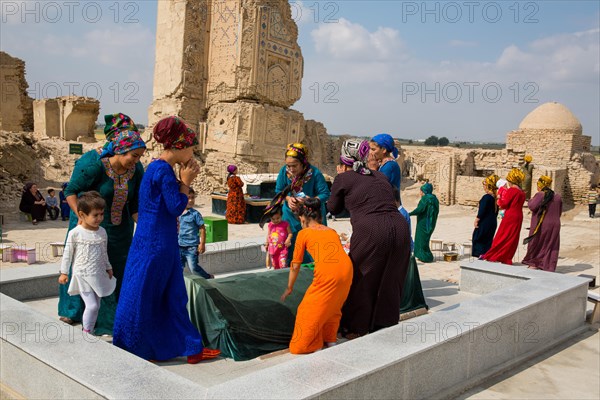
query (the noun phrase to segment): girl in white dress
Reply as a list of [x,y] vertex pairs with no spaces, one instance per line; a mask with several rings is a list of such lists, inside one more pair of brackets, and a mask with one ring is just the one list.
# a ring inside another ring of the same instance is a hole
[[77,201],[77,213],[80,224],[69,232],[64,250],[59,279],[59,284],[66,284],[69,280],[69,271],[72,266],[72,278],[68,290],[69,295],[79,294],[85,303],[85,308],[82,319],[83,331],[87,333],[92,333],[97,320],[101,297],[109,296],[115,289],[116,283],[107,253],[107,235],[105,229],[100,226],[104,216],[104,209],[106,204],[98,192],[91,191],[82,194]]

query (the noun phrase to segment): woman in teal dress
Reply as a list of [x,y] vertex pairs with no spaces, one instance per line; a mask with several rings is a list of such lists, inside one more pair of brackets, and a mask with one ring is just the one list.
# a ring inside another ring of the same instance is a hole
[[435,228],[439,211],[439,202],[436,196],[432,194],[433,190],[433,186],[429,183],[425,183],[421,188],[421,198],[416,209],[408,214],[412,216],[417,216],[417,223],[414,244],[414,255],[419,261],[427,263],[433,262],[434,258],[429,245],[431,236]]
[[[308,148],[302,143],[293,143],[288,145],[285,155],[285,164],[280,170],[276,182],[276,190],[277,194],[266,209],[260,223],[261,228],[270,217],[273,211],[282,208],[282,219],[290,224],[292,232],[291,245],[288,250],[287,266],[289,266],[294,252],[295,241],[298,233],[302,228],[300,221],[297,215],[297,211],[307,198],[318,197],[321,203],[322,225],[327,225],[325,205],[330,196],[330,191],[323,175],[319,169],[309,163],[308,158]],[[305,251],[304,263],[313,262],[311,256]]]
[[[104,131],[107,141],[103,148],[92,150],[84,154],[76,163],[65,193],[67,201],[71,209],[69,231],[77,226],[76,199],[81,193],[93,190],[98,191],[107,203],[104,218],[101,226],[105,228],[108,238],[108,256],[113,269],[114,276],[117,280],[117,288],[113,294],[102,299],[95,331],[99,335],[112,334],[114,318],[129,248],[133,237],[134,225],[137,221],[139,188],[144,172],[140,159],[146,147],[133,121],[124,114],[105,115],[106,126]],[[72,323],[81,321],[84,305],[80,296],[70,296],[67,292],[67,285],[59,285],[59,297],[58,312],[61,322]]]

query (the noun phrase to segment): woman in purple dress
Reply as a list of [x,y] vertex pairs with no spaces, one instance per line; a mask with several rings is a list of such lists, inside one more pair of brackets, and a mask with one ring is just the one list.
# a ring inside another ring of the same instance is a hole
[[367,168],[368,142],[352,139],[344,142],[341,152],[340,163],[337,169],[338,173],[331,188],[331,195],[327,203],[327,210],[335,215],[345,209],[351,214],[352,235],[349,254],[353,265],[353,279],[349,295],[342,309],[341,331],[346,338],[351,339],[398,323],[402,292],[408,269],[411,250],[410,233],[407,222],[396,208],[392,186],[384,174]]
[[547,176],[541,176],[537,183],[538,193],[528,201],[528,206],[532,213],[532,217],[530,229],[530,236],[524,239],[524,244],[528,244],[527,252],[522,263],[528,265],[530,269],[541,269],[547,271],[554,272],[556,268],[557,264],[560,245],[560,217],[562,213],[562,201],[560,196],[550,189],[552,179]]

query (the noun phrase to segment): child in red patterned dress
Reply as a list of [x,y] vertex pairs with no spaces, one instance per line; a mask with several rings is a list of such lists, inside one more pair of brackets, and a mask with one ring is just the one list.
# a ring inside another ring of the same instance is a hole
[[288,254],[288,248],[291,244],[292,233],[291,228],[288,222],[282,220],[282,212],[280,208],[272,213],[271,220],[268,225],[268,232],[266,240],[267,250],[267,269],[279,269],[287,267],[286,262]]

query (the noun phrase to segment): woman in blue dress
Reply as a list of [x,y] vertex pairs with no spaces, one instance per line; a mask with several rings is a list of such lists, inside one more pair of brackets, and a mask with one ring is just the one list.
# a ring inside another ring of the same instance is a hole
[[[318,197],[321,202],[322,225],[327,225],[325,205],[330,195],[330,191],[323,175],[319,169],[308,162],[308,148],[300,143],[293,143],[288,145],[285,155],[285,164],[280,170],[276,182],[276,195],[269,206],[265,210],[260,226],[262,227],[274,210],[282,208],[282,219],[290,224],[292,232],[291,245],[288,250],[287,266],[289,266],[293,256],[295,243],[298,232],[303,228],[297,215],[297,211],[307,198]],[[304,263],[312,262],[310,255],[305,251]]]
[[375,136],[370,140],[370,156],[379,163],[379,171],[383,173],[388,179],[392,186],[400,190],[401,188],[401,170],[396,160],[398,156],[398,150],[395,146],[394,139],[388,134],[383,133]]
[[[98,191],[106,203],[105,214],[101,226],[106,230],[108,239],[108,256],[116,279],[117,287],[114,293],[102,299],[95,330],[96,335],[112,334],[116,307],[130,244],[133,236],[134,226],[138,213],[138,193],[144,170],[140,160],[146,149],[145,143],[140,136],[134,122],[124,113],[105,115],[106,126],[104,132],[107,140],[103,147],[89,151],[76,161],[71,178],[64,191],[64,196],[71,210],[68,232],[78,225],[77,210],[77,199],[80,194],[89,191]],[[61,321],[71,324],[82,320],[84,304],[79,295],[70,296],[67,292],[68,285],[59,285],[59,294],[58,313]]]
[[[198,144],[196,133],[190,129],[184,121],[177,117],[167,117],[158,122],[154,129],[154,139],[163,144],[164,150],[158,159],[150,163],[141,184],[138,226],[130,249],[120,298],[115,319],[113,343],[118,346],[142,358],[149,360],[165,360],[180,356],[188,356],[188,363],[194,364],[200,361],[218,356],[221,351],[204,349],[201,336],[196,327],[191,323],[187,309],[188,299],[184,282],[178,244],[177,217],[181,215],[187,205],[190,185],[199,172],[199,166],[193,158],[193,147]],[[180,182],[176,178],[173,168],[176,164],[180,164]]]

